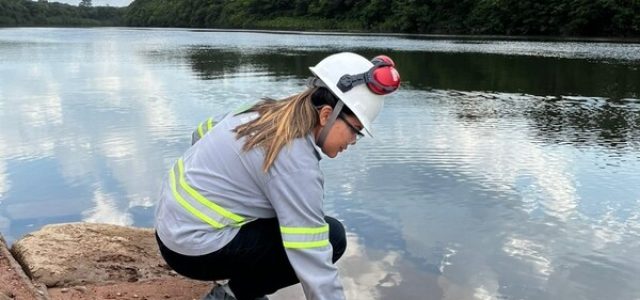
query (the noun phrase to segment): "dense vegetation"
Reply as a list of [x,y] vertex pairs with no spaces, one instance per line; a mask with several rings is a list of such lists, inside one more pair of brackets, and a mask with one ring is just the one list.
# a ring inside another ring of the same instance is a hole
[[176,0],[172,1],[158,0],[136,0],[130,5],[126,18],[127,24],[135,26],[155,26],[253,28],[317,30],[348,30],[384,32],[463,34],[551,35],[600,36],[640,36],[640,0]]
[[282,29],[305,30],[337,30],[379,32],[450,34],[542,35],[577,36],[640,36],[640,0],[135,0],[128,8],[90,7],[91,0],[82,0],[80,7],[41,0],[36,2],[27,0],[0,0],[0,26],[49,25],[113,25],[173,27]]
[[111,26],[124,24],[122,21],[125,9],[112,7],[91,7],[90,1],[82,1],[83,5],[76,6],[54,2],[49,2],[42,0],[36,2],[27,0],[0,0],[0,26]]

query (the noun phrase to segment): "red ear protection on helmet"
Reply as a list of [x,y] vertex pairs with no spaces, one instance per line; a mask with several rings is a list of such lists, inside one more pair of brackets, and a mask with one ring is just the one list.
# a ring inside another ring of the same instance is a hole
[[385,95],[397,90],[400,84],[400,76],[395,68],[395,64],[392,59],[384,55],[376,56],[371,62],[375,65],[366,72],[354,75],[343,75],[339,80],[337,86],[342,92],[346,92],[350,90],[354,87],[361,84],[366,83],[369,89],[374,93],[380,95]]

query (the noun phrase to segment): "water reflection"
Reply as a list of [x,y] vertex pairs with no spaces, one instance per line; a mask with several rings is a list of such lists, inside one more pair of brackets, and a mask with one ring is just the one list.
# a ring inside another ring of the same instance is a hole
[[278,77],[286,76],[284,77],[294,76],[298,78],[305,78],[310,75],[308,67],[314,65],[323,58],[332,53],[331,51],[308,52],[289,49],[280,49],[263,52],[243,52],[231,51],[207,47],[188,48],[185,55],[194,71],[201,79],[214,79],[226,76],[232,76],[245,75],[249,71],[260,74]]
[[[381,251],[365,247],[362,242],[362,237],[352,233],[347,233],[348,249],[338,263],[344,288],[347,299],[442,299],[443,292],[451,289],[452,284],[445,278],[423,272],[403,259],[403,253],[398,251]],[[304,294],[299,284],[280,291],[268,298],[276,300],[295,299],[304,299]]]
[[[164,145],[177,141],[172,129],[176,127],[175,115],[166,99],[165,84],[161,74],[153,72],[135,60],[124,44],[98,40],[94,43],[81,43],[79,47],[67,47],[54,43],[35,48],[30,43],[18,44],[2,56],[12,63],[3,64],[3,73],[13,75],[2,77],[0,92],[1,99],[2,111],[0,138],[3,142],[0,150],[2,215],[3,234],[10,241],[47,223],[85,220],[129,225],[135,222],[130,211],[138,211],[137,206],[151,211],[153,190],[158,190],[158,176],[140,175],[153,173],[164,174],[163,158],[168,150],[153,151],[153,145]],[[144,218],[135,220],[139,224],[151,225],[150,213],[137,214]],[[27,65],[16,64],[25,60]],[[176,153],[175,148],[168,149]]]
[[402,75],[414,86],[420,88],[447,89],[467,91],[498,91],[508,93],[521,93],[542,96],[563,96],[576,95],[597,96],[618,99],[628,97],[640,98],[640,87],[635,83],[640,82],[640,73],[637,68],[637,64],[608,64],[569,58],[555,58],[528,56],[464,53],[440,53],[406,52],[397,57],[399,66],[414,66],[402,68]]
[[[520,116],[522,108],[526,110],[526,117],[531,119],[540,131],[540,137],[554,142],[580,144],[596,143],[614,147],[637,146],[627,145],[627,141],[638,140],[640,102],[623,97],[638,97],[640,93],[640,72],[631,65],[602,64],[577,60],[561,60],[538,57],[514,57],[495,55],[479,58],[478,54],[397,52],[393,55],[403,76],[405,86],[420,88],[451,89],[446,95],[430,97],[455,97],[459,102],[461,118],[471,119],[502,118],[512,114]],[[286,75],[302,79],[309,76],[308,67],[330,53],[319,52],[311,54],[296,51],[256,53],[241,53],[201,47],[187,51],[187,57],[197,75],[203,79],[215,79],[222,76],[249,76],[281,78]],[[537,68],[554,74],[535,74]],[[598,95],[606,97],[578,97],[569,95]],[[379,52],[363,51],[367,55],[372,56]],[[474,73],[485,72],[491,76]],[[511,94],[503,92],[518,92],[521,94]],[[517,75],[511,69],[516,70],[521,74]],[[500,92],[478,92],[483,90]],[[247,69],[253,72],[247,75]],[[458,70],[470,70],[465,73]]]
[[132,225],[133,221],[131,215],[125,211],[119,209],[116,202],[112,196],[106,194],[99,189],[94,190],[93,200],[94,206],[83,213],[83,221],[88,222],[103,223],[127,226]]
[[553,99],[546,99],[527,111],[526,115],[536,122],[536,126],[540,131],[540,137],[554,143],[569,143],[579,146],[588,146],[594,144],[603,145],[614,148],[638,149],[640,137],[640,105],[635,101],[614,101],[601,98],[579,97],[561,97]]
[[[635,211],[640,194],[627,184],[638,179],[638,174],[610,179],[612,173],[603,174],[598,160],[614,160],[627,161],[626,167],[618,165],[620,170],[635,169],[638,165],[635,148],[605,150],[596,158],[568,144],[549,144],[530,138],[538,131],[526,120],[526,105],[536,106],[536,98],[513,102],[522,105],[502,105],[502,96],[481,97],[476,110],[462,114],[473,114],[479,117],[461,118],[460,108],[473,106],[462,104],[468,92],[431,91],[412,94],[388,106],[378,129],[375,145],[360,145],[360,147],[375,147],[375,151],[349,155],[347,160],[354,165],[352,173],[345,173],[343,165],[328,163],[327,185],[358,186],[357,190],[347,189],[329,197],[346,201],[336,203],[334,209],[357,224],[362,236],[376,236],[366,247],[385,249],[391,245],[409,251],[403,256],[423,269],[437,270],[449,279],[477,286],[473,294],[451,291],[453,298],[470,299],[492,295],[533,299],[547,299],[556,295],[549,289],[550,281],[568,275],[567,271],[583,266],[566,266],[566,255],[589,255],[591,249],[600,249],[611,256],[618,248],[637,249],[637,221],[626,217],[625,211]],[[606,233],[594,230],[592,222],[605,223]],[[593,209],[615,203],[616,207],[603,212]],[[632,224],[617,226],[610,219],[623,220]],[[638,259],[636,255],[617,259],[634,261]],[[429,103],[407,99],[431,99]],[[617,239],[610,239],[613,232],[619,233]],[[574,247],[586,250],[576,253]],[[481,254],[473,249],[483,249]]]
[[[390,255],[400,252],[404,261],[438,279],[427,291],[400,299],[485,299],[508,298],[547,299],[558,295],[575,296],[587,293],[590,279],[571,279],[584,268],[598,268],[589,264],[567,263],[567,255],[590,257],[592,249],[602,249],[612,258],[613,249],[633,244],[635,220],[630,226],[618,227],[611,224],[593,227],[613,214],[638,207],[628,202],[608,213],[594,211],[595,202],[609,203],[640,196],[628,185],[639,178],[636,174],[616,183],[596,175],[600,162],[605,161],[607,165],[633,159],[637,150],[638,132],[636,100],[616,100],[622,97],[637,97],[637,86],[630,83],[611,84],[618,76],[596,78],[585,85],[566,79],[581,74],[601,73],[637,77],[637,70],[626,65],[606,65],[575,60],[487,55],[461,55],[460,62],[455,59],[460,54],[408,53],[394,53],[409,88],[427,89],[427,92],[404,91],[391,99],[377,127],[377,141],[366,141],[344,159],[350,163],[348,169],[342,162],[326,161],[326,185],[336,187],[327,193],[328,208],[353,224],[352,231],[363,237],[362,242],[366,249],[381,249]],[[197,56],[189,51],[188,60],[206,60],[212,64],[192,64],[195,75],[206,80],[219,80],[232,64],[237,76],[250,70],[276,80],[304,79],[308,75],[307,66],[327,54],[321,51],[310,54],[293,51],[224,54],[224,50],[197,48]],[[396,290],[390,294],[365,292],[358,299],[383,299],[399,295]],[[601,182],[590,186],[609,191],[604,198],[584,187],[594,180]],[[591,154],[593,147],[600,149],[596,161],[580,153],[582,147]],[[386,274],[387,284],[395,285],[402,276]],[[624,294],[608,288],[597,294]],[[638,289],[618,286],[631,294],[638,293]],[[601,95],[605,97],[575,97],[569,95]],[[573,247],[589,249],[575,253]],[[419,284],[405,289],[414,292]],[[372,57],[378,52],[362,51]],[[613,232],[620,232],[617,239],[612,238]],[[557,285],[558,281],[572,284]],[[622,260],[636,261],[635,257]]]
[[351,244],[341,266],[348,294],[354,299],[601,299],[636,299],[640,294],[634,275],[640,265],[640,172],[638,61],[635,45],[568,43],[422,41],[399,38],[343,36],[314,36],[162,30],[0,29],[0,174],[0,229],[9,242],[48,223],[76,221],[106,222],[126,225],[151,226],[156,193],[169,165],[188,147],[192,127],[208,117],[263,96],[282,97],[300,91],[311,66],[332,52],[349,49],[371,57],[384,52],[394,57],[404,78],[403,89],[388,100],[384,111],[374,125],[375,139],[365,139],[335,160],[324,159],[327,212],[345,221]]
[[[637,62],[627,63],[605,63],[569,58],[557,58],[495,54],[426,52],[422,51],[398,51],[386,50],[394,59],[403,78],[403,85],[420,89],[433,89],[519,93],[530,95],[558,97],[576,95],[616,99],[633,98],[640,98],[640,73]],[[315,51],[311,52],[292,49],[280,49],[257,52],[241,52],[201,46],[187,49],[187,58],[195,72],[203,79],[211,79],[221,76],[241,73],[241,69],[249,69],[268,72],[270,76],[295,76],[299,78],[305,78],[309,76],[308,68],[333,51]],[[383,49],[358,49],[358,52],[370,58],[382,53]]]

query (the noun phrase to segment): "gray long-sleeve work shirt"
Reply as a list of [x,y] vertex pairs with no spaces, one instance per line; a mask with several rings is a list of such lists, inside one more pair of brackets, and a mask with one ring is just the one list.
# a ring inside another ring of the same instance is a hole
[[171,250],[186,255],[204,255],[220,249],[232,240],[243,224],[259,218],[277,218],[280,224],[283,241],[288,258],[303,286],[307,299],[345,299],[336,266],[332,262],[332,248],[328,238],[328,227],[324,220],[323,203],[324,196],[323,175],[319,166],[320,154],[315,144],[312,134],[294,140],[281,150],[271,168],[265,173],[262,168],[266,153],[259,146],[247,152],[242,150],[246,138],[236,139],[234,128],[257,117],[257,113],[246,113],[238,115],[229,115],[222,120],[187,151],[165,179],[156,213],[156,230],[163,243]]

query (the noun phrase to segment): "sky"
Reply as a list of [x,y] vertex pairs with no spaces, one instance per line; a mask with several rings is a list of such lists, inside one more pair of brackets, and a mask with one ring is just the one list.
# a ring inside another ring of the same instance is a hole
[[[92,0],[93,7],[94,6],[110,6],[117,7],[128,6],[134,0]],[[80,2],[80,0],[51,0],[48,2],[58,2],[70,4],[74,5],[78,5]]]

